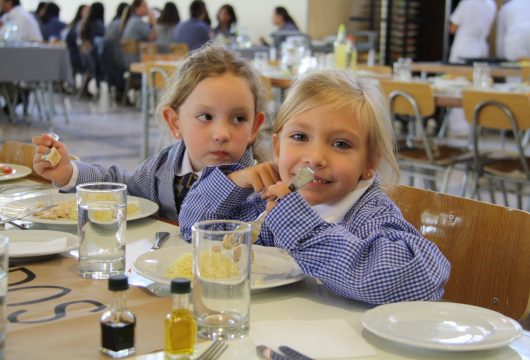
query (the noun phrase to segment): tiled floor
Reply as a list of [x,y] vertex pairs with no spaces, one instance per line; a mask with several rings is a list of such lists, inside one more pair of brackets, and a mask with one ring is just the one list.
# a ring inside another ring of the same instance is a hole
[[[8,122],[4,115],[0,113],[0,143],[6,140],[16,140],[30,143],[32,136],[51,130],[60,135],[71,153],[80,157],[85,162],[97,163],[107,167],[116,163],[132,172],[140,163],[141,125],[141,114],[139,109],[112,104],[108,110],[103,111],[99,103],[85,100],[77,100],[73,96],[70,100],[69,123],[67,124],[59,108],[51,123],[40,119],[34,110],[31,114],[15,124]],[[456,195],[460,195],[463,172],[456,170],[451,176],[448,192]],[[150,132],[150,154],[154,151],[158,136],[158,127],[152,120]],[[406,173],[402,173],[400,182],[407,185],[409,180]],[[415,186],[424,186],[423,181],[417,181]],[[489,201],[489,196],[484,196],[483,201]],[[460,143],[465,143],[465,139],[461,139]],[[269,144],[264,144],[265,149]],[[511,198],[511,204],[515,204]]]

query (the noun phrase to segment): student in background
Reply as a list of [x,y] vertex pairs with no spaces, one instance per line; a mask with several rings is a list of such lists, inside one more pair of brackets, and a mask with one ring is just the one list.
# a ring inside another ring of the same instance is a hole
[[[65,191],[74,191],[77,184],[89,182],[107,181],[126,183],[130,195],[142,197],[156,202],[160,205],[159,215],[176,222],[182,201],[194,179],[200,176],[204,167],[236,163],[243,167],[251,166],[254,162],[251,146],[264,119],[264,101],[260,79],[251,65],[236,53],[218,47],[204,47],[191,54],[180,67],[168,90],[158,105],[157,113],[168,125],[168,130],[177,142],[145,160],[132,175],[117,165],[107,169],[99,165],[70,161],[68,151],[65,145],[45,134],[33,138],[33,142],[38,147],[32,164],[35,171]],[[50,150],[53,145],[61,155],[61,162],[55,168],[41,156]]]
[[171,2],[167,2],[164,7],[157,21],[156,29],[157,33],[157,37],[156,44],[159,52],[170,52],[170,48],[172,36],[175,28],[180,21],[180,17],[178,9],[176,5]]
[[273,24],[277,27],[277,30],[282,31],[299,31],[298,26],[285,7],[279,6],[274,9],[272,20]]
[[7,30],[8,26],[17,25],[17,36],[18,40],[32,42],[41,42],[43,39],[41,31],[38,23],[32,15],[22,7],[19,0],[3,0],[0,4],[0,9],[3,14],[0,20],[0,37],[3,37],[5,31]]
[[43,37],[45,41],[56,41],[62,39],[61,35],[62,31],[66,28],[66,23],[62,22],[59,18],[60,14],[60,9],[58,5],[53,2],[47,3],[45,12],[42,19],[42,26],[41,28]]
[[217,14],[217,20],[218,24],[214,31],[215,35],[221,34],[226,37],[233,36],[235,32],[235,28],[237,25],[237,17],[234,9],[231,5],[225,4],[219,10]]
[[498,57],[507,59],[511,61],[515,61],[524,58],[530,57],[530,0],[511,0],[503,5],[499,12],[497,20],[496,48]]
[[175,29],[173,36],[173,41],[179,43],[186,43],[190,51],[200,48],[211,39],[211,30],[209,24],[207,24],[206,20],[208,16],[206,5],[203,0],[193,0],[189,7],[190,17],[187,21],[180,22]]
[[484,58],[489,56],[489,48],[487,39],[494,21],[496,12],[496,5],[494,0],[462,0],[458,5],[450,18],[450,32],[455,35],[450,53],[449,62],[454,63],[463,63],[465,58]]
[[[396,179],[399,169],[393,152],[394,138],[385,97],[376,86],[345,71],[330,70],[308,73],[293,84],[277,115],[272,137],[274,163],[263,163],[246,169],[236,166],[210,167],[204,170],[200,180],[187,195],[179,218],[181,233],[186,240],[191,241],[191,226],[198,221],[208,219],[235,219],[251,221],[267,208],[271,211],[266,217],[256,244],[286,249],[307,276],[319,279],[323,284],[339,295],[372,304],[417,300],[440,300],[449,275],[450,265],[435,244],[422,237],[415,228],[404,219],[399,209],[382,190],[382,180]],[[315,173],[315,179],[297,191],[291,192],[287,187],[297,170],[309,166]]]

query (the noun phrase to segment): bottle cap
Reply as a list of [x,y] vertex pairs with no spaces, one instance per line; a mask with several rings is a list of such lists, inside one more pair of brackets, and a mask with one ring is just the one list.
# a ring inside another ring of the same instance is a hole
[[113,291],[123,291],[128,289],[129,287],[128,283],[128,279],[126,275],[113,275],[109,277],[108,286],[108,290]]
[[191,290],[191,282],[189,279],[185,278],[176,278],[171,280],[171,293],[182,294],[189,293]]

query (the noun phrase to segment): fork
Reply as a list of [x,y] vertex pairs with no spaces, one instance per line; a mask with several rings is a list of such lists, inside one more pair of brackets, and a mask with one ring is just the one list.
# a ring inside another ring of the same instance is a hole
[[228,347],[227,343],[221,340],[215,340],[203,353],[198,356],[195,360],[216,360],[220,358],[220,357]]

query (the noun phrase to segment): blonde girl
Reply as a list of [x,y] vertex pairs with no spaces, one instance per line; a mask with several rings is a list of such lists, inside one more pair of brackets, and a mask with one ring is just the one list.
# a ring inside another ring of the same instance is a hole
[[[77,184],[96,181],[113,181],[127,184],[129,194],[149,199],[158,203],[160,207],[159,215],[174,221],[178,220],[178,213],[184,197],[194,180],[199,177],[204,167],[238,163],[240,168],[253,165],[253,155],[250,148],[264,119],[261,81],[250,65],[237,54],[222,48],[206,46],[190,54],[177,71],[157,109],[158,115],[168,124],[168,129],[177,142],[146,160],[131,175],[117,165],[106,169],[99,165],[70,161],[66,145],[45,134],[33,138],[33,143],[38,145],[34,161],[34,170],[66,191],[74,191]],[[62,156],[59,164],[54,167],[41,157],[54,146]]]
[[[264,223],[257,244],[286,249],[307,275],[316,278],[333,291],[343,296],[373,304],[410,300],[439,300],[443,293],[443,287],[448,277],[450,265],[435,245],[422,237],[402,216],[400,211],[381,189],[380,170],[387,174],[398,173],[393,153],[393,138],[384,97],[377,87],[344,71],[324,71],[311,73],[300,79],[293,85],[278,114],[273,137],[274,165],[262,164],[230,173],[213,168],[204,172],[200,182],[187,197],[185,203],[189,205],[180,215],[181,231],[186,239],[190,239],[190,227],[197,220],[208,218],[253,220],[267,205],[271,209]],[[315,179],[298,191],[290,192],[286,185],[300,167],[311,167],[315,173]],[[276,204],[269,200],[274,197],[282,198]]]

